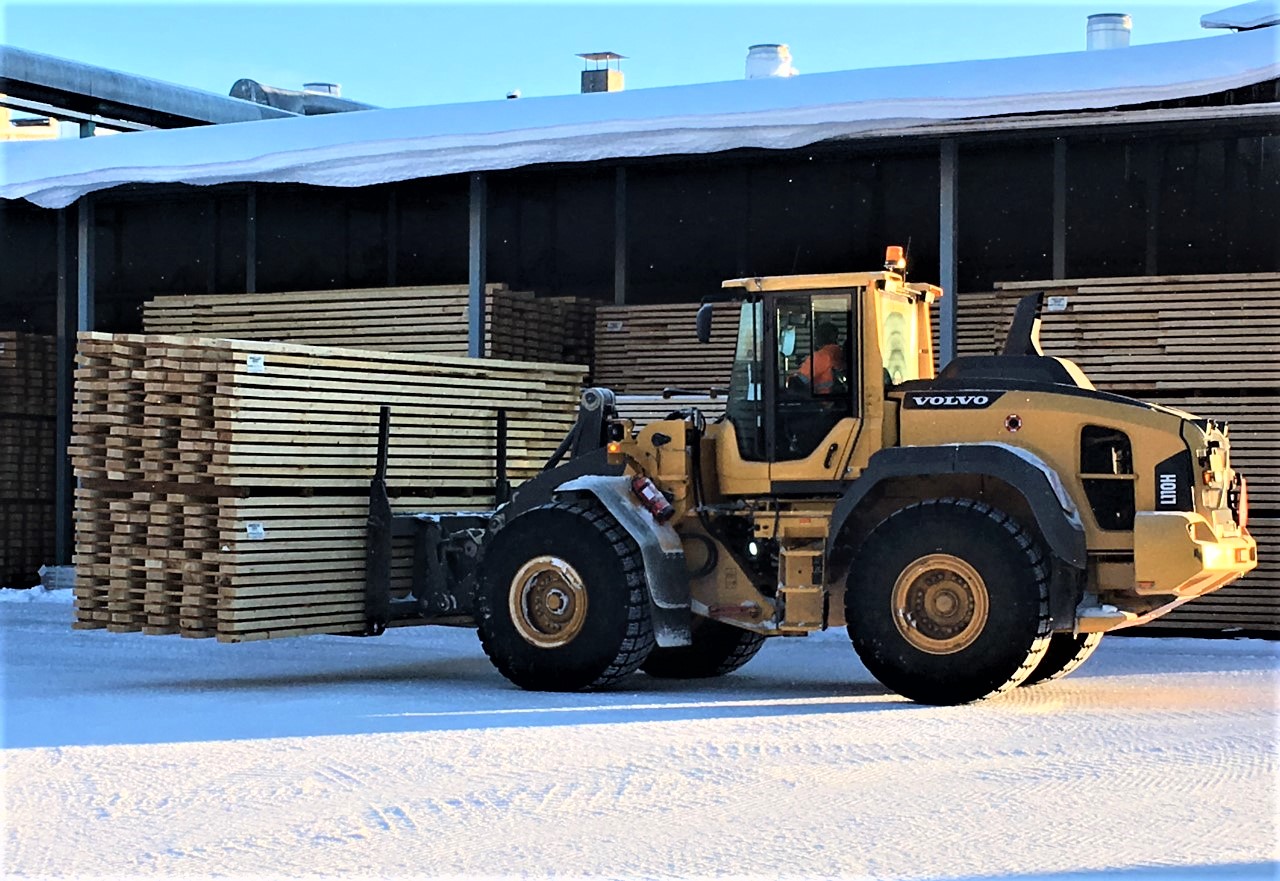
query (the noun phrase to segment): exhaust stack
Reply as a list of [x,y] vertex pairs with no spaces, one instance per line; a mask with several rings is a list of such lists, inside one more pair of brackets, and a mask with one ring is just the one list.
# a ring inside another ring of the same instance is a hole
[[1130,15],[1121,13],[1104,13],[1087,16],[1086,49],[1090,51],[1105,49],[1124,48],[1130,45],[1132,22]]
[[800,72],[793,67],[791,53],[787,44],[768,43],[749,46],[746,62],[746,79],[752,79],[795,76]]

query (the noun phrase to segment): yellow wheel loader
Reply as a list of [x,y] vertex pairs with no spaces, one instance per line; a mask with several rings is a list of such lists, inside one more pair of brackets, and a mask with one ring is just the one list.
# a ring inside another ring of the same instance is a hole
[[[914,701],[945,705],[966,703],[1063,676],[1087,659],[1105,632],[1140,624],[1239,578],[1256,566],[1245,481],[1231,466],[1226,425],[1095,389],[1074,363],[1042,354],[1039,344],[1039,294],[1020,302],[1003,354],[956,359],[935,376],[928,312],[940,289],[906,281],[900,249],[891,248],[883,272],[733,279],[703,302],[694,332],[706,342],[714,310],[737,309],[738,337],[725,415],[714,423],[692,408],[641,428],[618,416],[610,390],[586,390],[576,426],[539,476],[515,489],[494,512],[391,515],[382,476],[372,486],[366,595],[370,634],[394,622],[473,624],[493,665],[515,685],[540,691],[612,687],[638,669],[656,677],[691,678],[725,675],[749,661],[766,639],[845,626],[862,663],[888,688]],[[391,540],[408,536],[414,547],[414,587],[405,597],[391,595]],[[378,475],[385,474],[387,421],[385,410]]]

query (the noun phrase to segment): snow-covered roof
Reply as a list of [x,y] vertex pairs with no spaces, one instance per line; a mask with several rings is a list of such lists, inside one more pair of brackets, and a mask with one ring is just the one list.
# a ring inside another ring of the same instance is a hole
[[534,164],[712,152],[740,148],[795,148],[838,137],[967,118],[1111,108],[1213,93],[1280,77],[1274,33],[1251,31],[1115,50],[860,70],[603,93],[381,110],[127,134],[116,137],[0,145],[0,198],[24,198],[45,207],[62,207],[87,193],[129,183],[293,182],[350,187],[463,172],[504,169]]
[[[1280,0],[1255,0],[1203,15],[1200,20],[1201,26],[1205,28],[1253,29],[1280,24]],[[1280,39],[1277,35],[1272,34],[1274,52],[1275,41]]]

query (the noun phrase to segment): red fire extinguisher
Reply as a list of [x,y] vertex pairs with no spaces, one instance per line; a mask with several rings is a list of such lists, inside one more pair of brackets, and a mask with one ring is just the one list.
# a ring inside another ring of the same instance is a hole
[[663,494],[649,478],[643,475],[637,475],[632,478],[630,485],[632,492],[639,498],[657,522],[662,523],[673,517],[675,509]]

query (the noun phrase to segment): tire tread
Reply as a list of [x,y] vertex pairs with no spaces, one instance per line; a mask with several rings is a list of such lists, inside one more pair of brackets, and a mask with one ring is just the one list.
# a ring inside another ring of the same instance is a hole
[[[597,690],[611,687],[638,669],[655,646],[655,640],[649,609],[649,600],[640,551],[635,542],[597,501],[557,500],[524,512],[522,518],[540,511],[559,510],[572,514],[595,530],[609,545],[621,563],[626,592],[627,631],[612,662],[594,679],[580,690]],[[487,657],[500,671],[504,666],[499,656],[499,648],[488,639],[485,628],[479,630],[481,645]],[[477,612],[482,620],[494,614],[488,600],[487,592],[482,590],[478,595]]]

